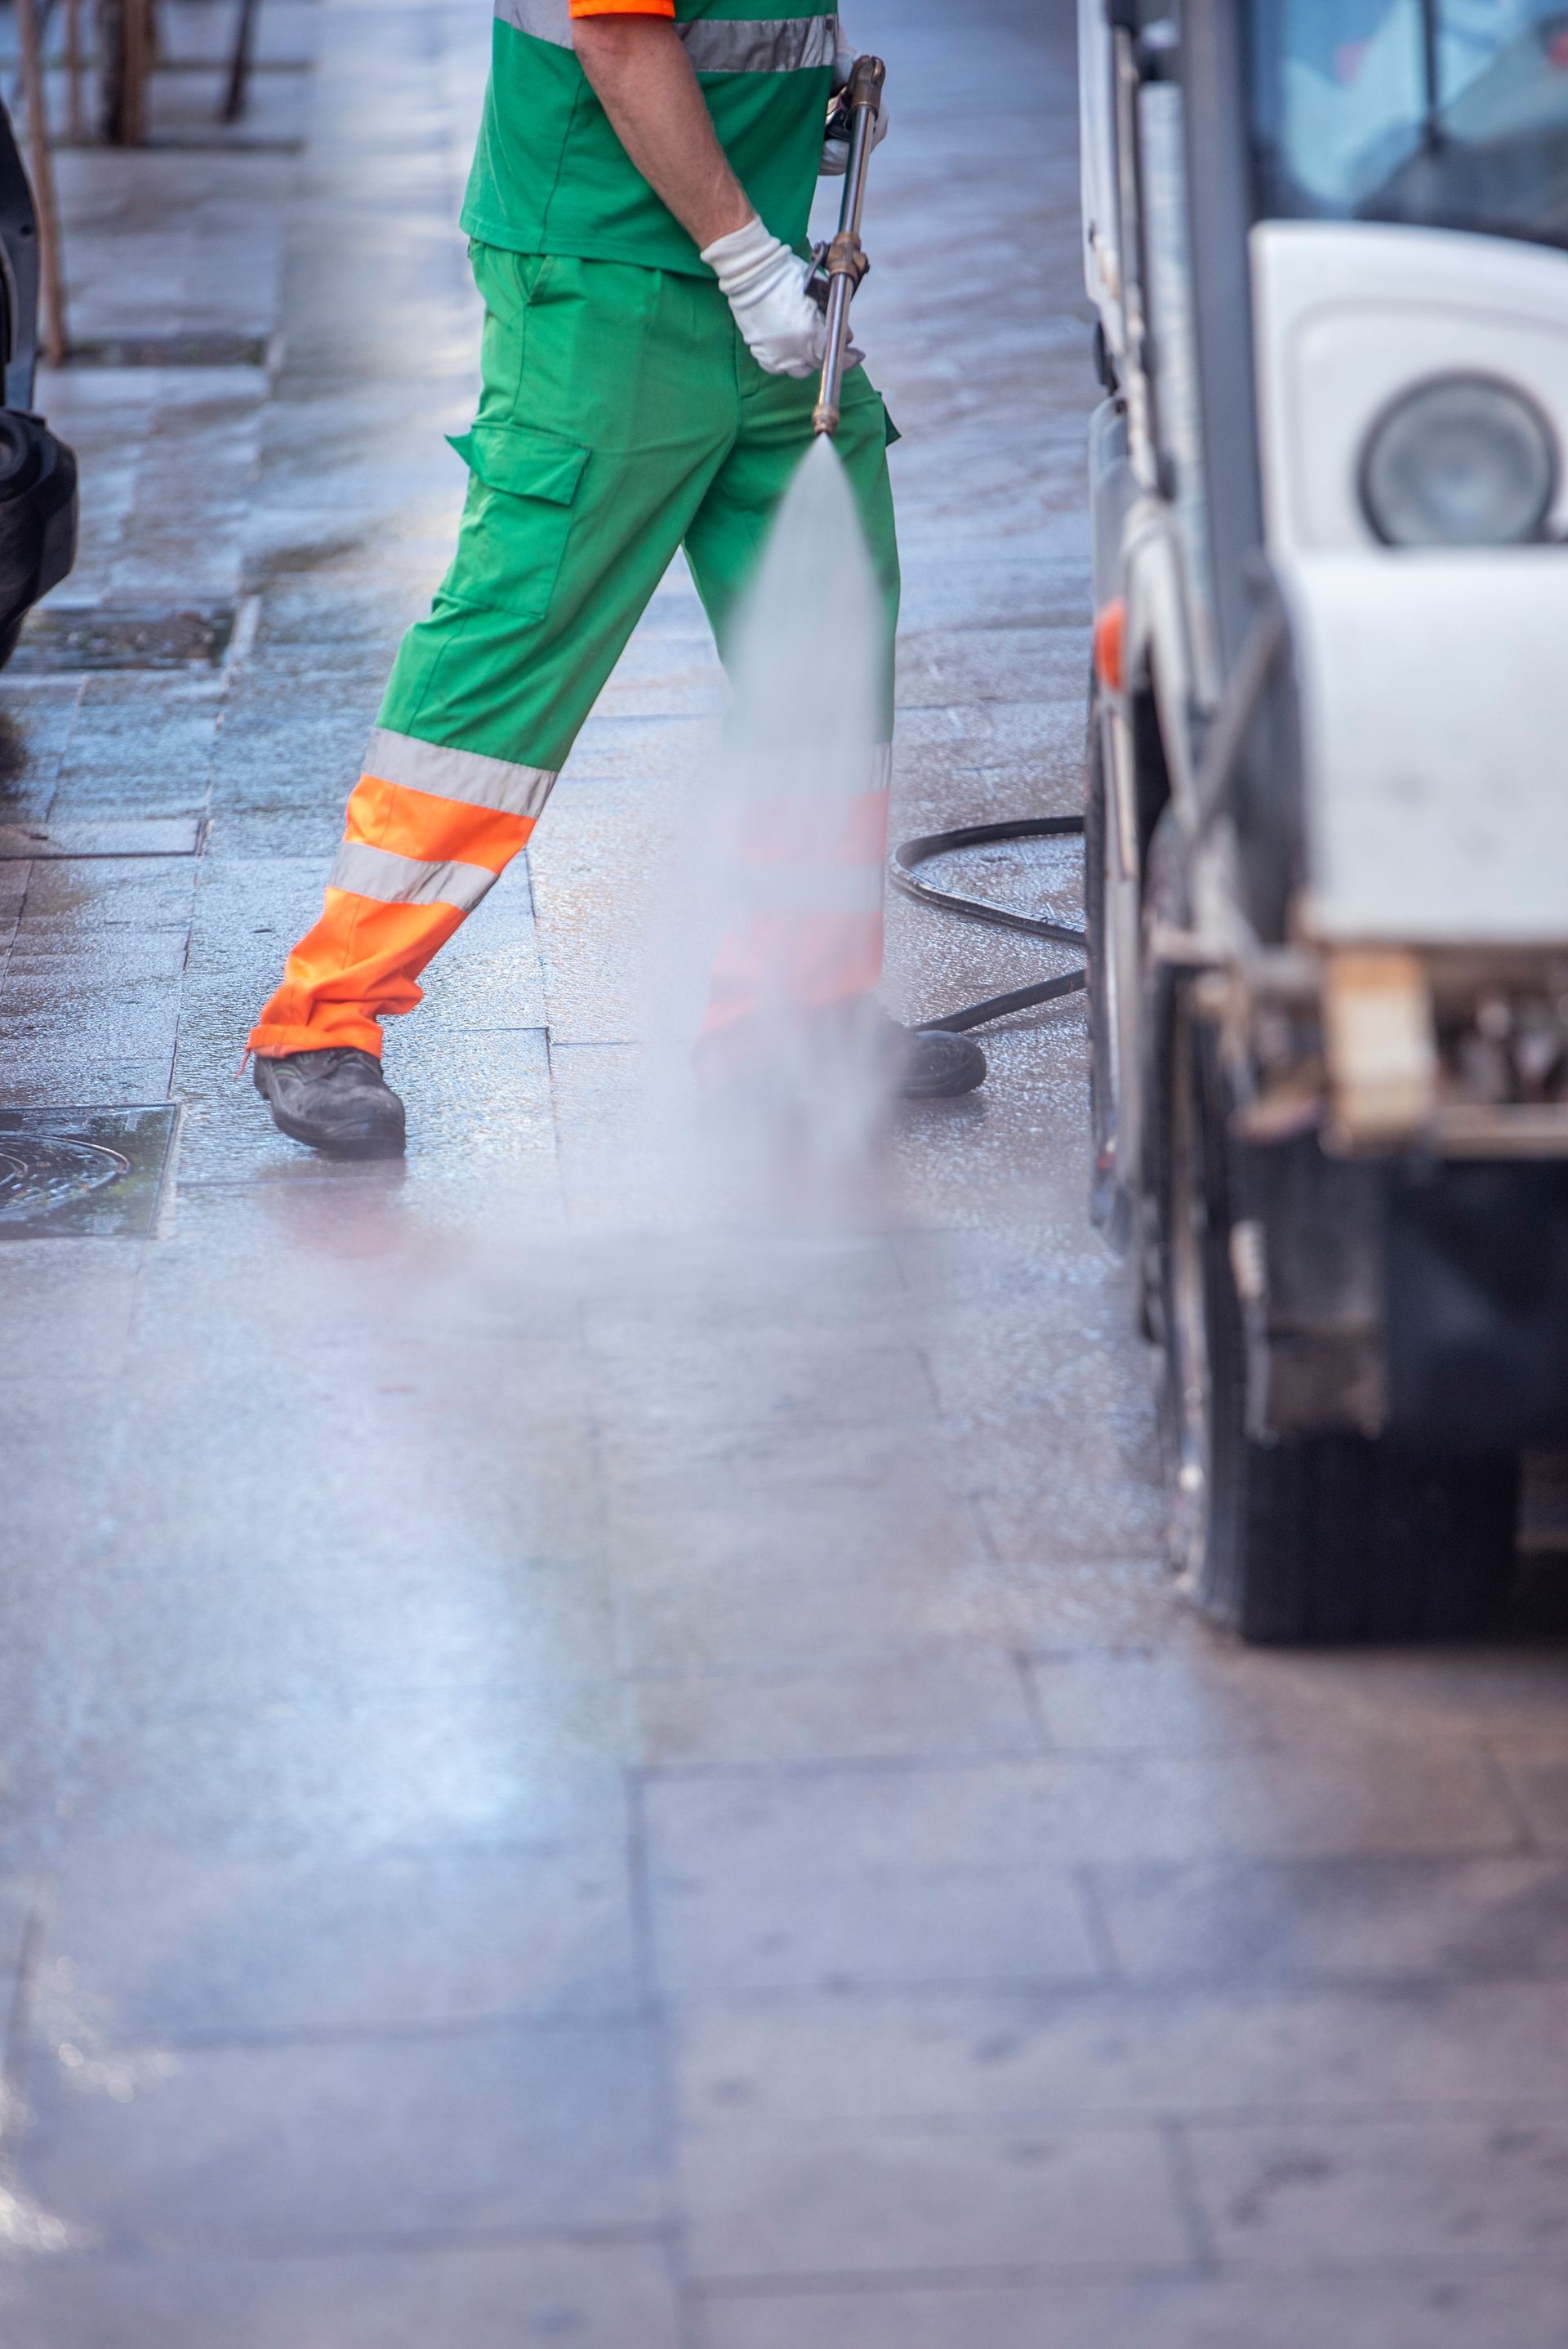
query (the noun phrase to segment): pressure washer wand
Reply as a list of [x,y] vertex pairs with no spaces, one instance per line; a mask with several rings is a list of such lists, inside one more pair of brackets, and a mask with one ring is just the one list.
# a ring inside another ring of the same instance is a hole
[[815,434],[835,435],[840,422],[841,392],[848,346],[851,301],[869,266],[860,233],[873,129],[881,109],[886,67],[881,59],[866,55],[857,58],[841,103],[850,121],[850,144],[839,230],[823,260],[828,280],[826,357],[812,422]]

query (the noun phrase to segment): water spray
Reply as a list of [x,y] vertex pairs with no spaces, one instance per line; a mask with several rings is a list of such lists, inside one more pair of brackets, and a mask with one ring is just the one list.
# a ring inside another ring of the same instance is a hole
[[[840,424],[842,384],[848,363],[851,303],[870,265],[860,236],[869,167],[885,82],[885,65],[872,55],[858,58],[830,124],[838,136],[848,129],[849,152],[838,233],[817,256],[818,271],[826,274],[827,349],[812,422],[816,435],[831,440]],[[920,877],[917,867],[934,858],[985,846],[1048,838],[1082,837],[1084,826],[1080,816],[1050,816],[947,830],[900,843],[890,858],[890,878],[903,892],[929,905],[975,921],[1036,936],[1056,945],[1084,947],[1082,930],[940,888]],[[961,1032],[1080,991],[1088,977],[1081,968],[970,1006],[919,1025]]]

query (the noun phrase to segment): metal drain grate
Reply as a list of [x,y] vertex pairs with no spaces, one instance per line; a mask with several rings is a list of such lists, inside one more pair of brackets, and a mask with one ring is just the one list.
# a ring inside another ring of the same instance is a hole
[[131,669],[150,670],[201,669],[221,667],[233,636],[237,613],[232,605],[193,605],[172,606],[143,604],[87,607],[49,604],[30,615],[9,667],[17,675]]
[[173,1104],[132,1108],[0,1112],[0,1240],[66,1237],[139,1237],[150,1231],[167,1164],[175,1112]]
[[271,344],[269,336],[232,333],[191,332],[147,336],[110,336],[83,339],[71,344],[68,361],[72,367],[115,368],[266,367]]

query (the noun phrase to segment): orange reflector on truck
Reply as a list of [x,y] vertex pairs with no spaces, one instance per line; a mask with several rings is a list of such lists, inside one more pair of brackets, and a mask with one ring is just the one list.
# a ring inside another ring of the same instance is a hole
[[1120,693],[1124,680],[1124,653],[1126,614],[1125,599],[1113,598],[1103,607],[1096,618],[1093,641],[1094,667],[1101,685],[1110,692]]

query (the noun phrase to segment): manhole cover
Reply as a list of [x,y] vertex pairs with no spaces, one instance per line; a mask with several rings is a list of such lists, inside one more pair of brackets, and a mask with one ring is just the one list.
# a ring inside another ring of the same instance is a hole
[[62,1137],[0,1138],[0,1222],[30,1222],[55,1213],[130,1172],[130,1162],[118,1152],[100,1144]]
[[125,605],[87,608],[50,604],[38,608],[28,618],[10,667],[17,673],[131,669],[152,670],[211,667],[221,665],[233,633],[236,615],[232,606]]
[[69,354],[70,367],[115,368],[265,367],[269,358],[268,336],[234,333],[191,332],[181,334],[108,336],[72,342]]
[[150,1229],[162,1182],[175,1113],[172,1103],[148,1107],[0,1112],[0,1239],[64,1237],[142,1237]]

